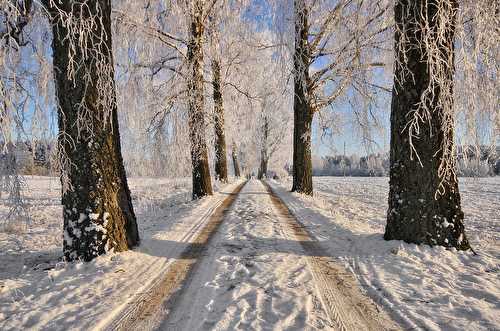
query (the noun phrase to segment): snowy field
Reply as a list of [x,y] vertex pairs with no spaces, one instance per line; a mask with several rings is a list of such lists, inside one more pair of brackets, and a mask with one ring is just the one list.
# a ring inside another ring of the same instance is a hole
[[[291,210],[329,253],[332,258],[353,272],[364,291],[406,329],[439,330],[499,330],[500,323],[500,178],[474,179],[460,178],[460,184],[468,234],[477,255],[383,240],[388,189],[387,178],[343,178],[324,177],[315,179],[315,197],[311,198],[289,193],[290,180],[270,183]],[[168,261],[177,256],[182,246],[172,244],[186,241],[195,225],[235,187],[238,181],[217,189],[218,193],[212,197],[195,202],[190,202],[190,179],[172,180],[152,178],[133,178],[129,181],[142,238],[142,246],[131,252],[102,256],[87,264],[80,263],[66,264],[61,261],[61,212],[58,180],[54,178],[28,178],[27,201],[30,205],[31,222],[26,227],[10,225],[0,231],[0,330],[37,329],[93,329],[104,325],[168,266]],[[280,244],[280,233],[264,192],[256,192],[258,185],[250,182],[242,193],[217,236],[219,243],[209,251],[200,268],[210,272],[197,275],[193,283],[207,284],[203,291],[212,301],[193,303],[192,298],[199,288],[189,288],[175,311],[173,321],[174,325],[196,329],[328,329],[328,324],[311,287],[310,276],[294,255],[297,249],[293,243]],[[186,322],[186,313],[204,317],[194,325]],[[7,212],[4,195],[0,203],[0,217],[4,218]],[[269,296],[276,298],[272,305],[266,300]]]

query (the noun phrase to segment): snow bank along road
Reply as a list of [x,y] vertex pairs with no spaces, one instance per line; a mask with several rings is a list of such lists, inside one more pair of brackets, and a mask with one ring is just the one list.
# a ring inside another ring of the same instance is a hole
[[[231,196],[215,211],[214,215],[199,236],[186,247],[180,259],[176,261],[165,275],[158,291],[144,304],[135,318],[129,319],[130,325],[122,324],[120,328],[179,330],[239,330],[256,329],[296,330],[319,329],[348,330],[373,330],[398,329],[395,325],[372,301],[361,294],[352,275],[333,263],[317,243],[311,239],[307,232],[291,215],[281,201],[265,183],[251,179],[237,196]],[[179,290],[172,292],[182,282]]]

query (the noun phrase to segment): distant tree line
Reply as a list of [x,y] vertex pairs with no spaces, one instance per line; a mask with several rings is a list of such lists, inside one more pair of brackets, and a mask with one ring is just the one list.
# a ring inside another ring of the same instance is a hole
[[53,163],[54,153],[54,142],[48,141],[39,141],[35,143],[28,141],[19,141],[12,144],[11,148],[13,152],[13,155],[9,155],[9,151],[7,150],[0,152],[0,169],[4,169],[9,161],[13,157],[17,164],[19,175],[36,175],[40,176],[57,175],[54,161]]
[[389,171],[389,160],[387,154],[372,154],[361,157],[355,154],[348,156],[341,155],[329,156],[325,156],[320,159],[313,160],[313,176],[337,176],[376,177],[387,176]]
[[[348,156],[341,155],[325,156],[319,158],[313,159],[313,176],[342,176],[365,177],[381,177],[389,175],[390,165],[389,155],[386,153],[373,153],[365,156],[360,156],[356,154]],[[457,149],[457,175],[463,177],[483,177],[496,176],[500,175],[500,146],[493,148],[489,146],[482,145],[480,146],[459,146]]]
[[457,151],[458,171],[458,175],[464,177],[481,177],[496,176],[500,175],[500,146],[496,146],[495,148],[488,146],[480,145],[482,146],[458,146]]

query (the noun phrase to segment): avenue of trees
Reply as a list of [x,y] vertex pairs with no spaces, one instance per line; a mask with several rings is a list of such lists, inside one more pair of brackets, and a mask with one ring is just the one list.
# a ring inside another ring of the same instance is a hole
[[61,177],[64,227],[64,254],[67,260],[89,260],[108,251],[125,251],[141,242],[126,174],[177,177],[191,176],[193,200],[213,194],[213,179],[226,184],[230,175],[242,176],[256,171],[258,178],[265,178],[271,168],[282,171],[291,158],[292,191],[313,196],[313,169],[312,146],[314,131],[336,131],[336,109],[350,107],[361,137],[370,142],[373,128],[379,126],[379,118],[373,109],[390,108],[389,204],[385,239],[469,249],[457,180],[457,134],[468,144],[498,144],[498,33],[500,5],[496,1],[448,0],[266,0],[155,0],[133,1],[92,0],[0,0],[0,140],[3,155],[2,186],[10,195],[17,214],[22,214],[22,186],[14,151],[16,140],[55,141],[51,158]]

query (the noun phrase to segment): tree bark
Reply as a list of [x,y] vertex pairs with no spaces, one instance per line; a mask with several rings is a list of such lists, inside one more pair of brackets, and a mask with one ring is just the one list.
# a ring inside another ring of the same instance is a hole
[[[269,156],[268,155],[268,150],[269,128],[269,122],[266,114],[264,114],[263,119],[264,122],[262,128],[261,155],[261,160],[259,169],[258,174],[258,179],[262,179],[267,176],[267,168]],[[263,107],[264,108],[265,107],[265,103]]]
[[194,11],[191,16],[190,32],[187,56],[190,69],[190,77],[188,83],[189,102],[188,106],[189,120],[189,130],[191,146],[192,174],[193,191],[192,194],[193,199],[197,199],[209,195],[213,195],[208,160],[208,153],[205,132],[204,90],[203,81],[203,57],[202,40],[204,31],[203,18],[203,7],[201,1],[197,1],[193,3]]
[[[402,38],[407,38],[403,49],[396,48],[397,60],[401,61],[407,55],[407,72],[396,66],[391,110],[390,179],[389,208],[384,238],[388,240],[403,240],[410,243],[436,245],[466,249],[471,248],[465,235],[459,190],[456,176],[449,180],[442,182],[438,172],[443,156],[442,143],[446,136],[453,138],[453,128],[443,127],[443,120],[453,121],[452,115],[439,108],[436,101],[443,89],[449,88],[448,94],[452,92],[454,68],[449,68],[445,78],[447,82],[441,81],[441,85],[434,88],[434,98],[428,106],[432,111],[431,119],[420,123],[420,136],[412,141],[422,163],[412,157],[409,135],[406,129],[410,112],[415,110],[429,84],[430,79],[428,66],[429,62],[428,54],[420,47],[415,46],[422,37],[421,26],[425,17],[431,18],[429,22],[431,30],[436,28],[435,8],[437,0],[397,0],[395,8],[395,21],[399,28],[395,37],[397,46]],[[454,57],[453,43],[455,26],[451,25],[446,32],[446,43],[437,46],[444,57]],[[453,0],[454,8],[450,8],[449,17],[455,17],[458,3]],[[441,184],[444,185],[444,194],[436,194]],[[452,166],[456,167],[454,159]]]
[[241,175],[239,163],[237,154],[237,150],[235,146],[233,144],[232,153],[232,158],[234,170],[235,177],[240,177]]
[[220,63],[216,60],[212,60],[213,86],[214,112],[215,142],[215,168],[216,178],[223,183],[228,183],[228,178],[226,148],[224,121],[224,116],[223,99],[221,87],[221,74]]
[[266,177],[267,177],[267,171],[268,161],[266,157],[265,156],[261,156],[261,161],[258,174],[258,179],[262,179]]
[[295,0],[295,27],[294,80],[294,129],[293,152],[293,184],[292,191],[302,193],[313,196],[312,175],[311,142],[311,128],[313,116],[313,110],[310,104],[308,89],[310,88],[309,66],[310,60],[310,51],[308,45],[308,14],[304,0]]
[[[110,250],[119,251],[127,250],[139,243],[139,235],[122,158],[118,123],[113,64],[111,32],[111,7],[110,0],[88,0],[82,5],[74,1],[58,2],[58,7],[66,13],[79,18],[88,19],[91,15],[98,18],[94,21],[93,35],[89,38],[85,49],[78,48],[79,44],[78,35],[68,35],[67,27],[55,9],[48,7],[51,24],[53,28],[53,40],[52,44],[55,84],[58,105],[59,143],[63,150],[64,155],[71,163],[61,177],[64,186],[62,196],[64,224],[64,237],[63,246],[65,258],[69,260],[81,259],[87,261]],[[69,70],[71,44],[78,45],[74,51],[73,58],[80,66],[71,80]],[[102,53],[85,57],[83,51],[93,53],[100,42],[104,43],[100,49]],[[102,93],[108,93],[106,98],[110,98],[110,110],[102,101]],[[111,69],[105,72],[97,64],[96,56],[100,56],[101,64]],[[111,91],[103,91],[97,83],[105,81]],[[82,117],[86,118],[84,125],[78,124]],[[82,104],[86,105],[88,111],[83,110]],[[63,177],[69,179],[69,187]]]

